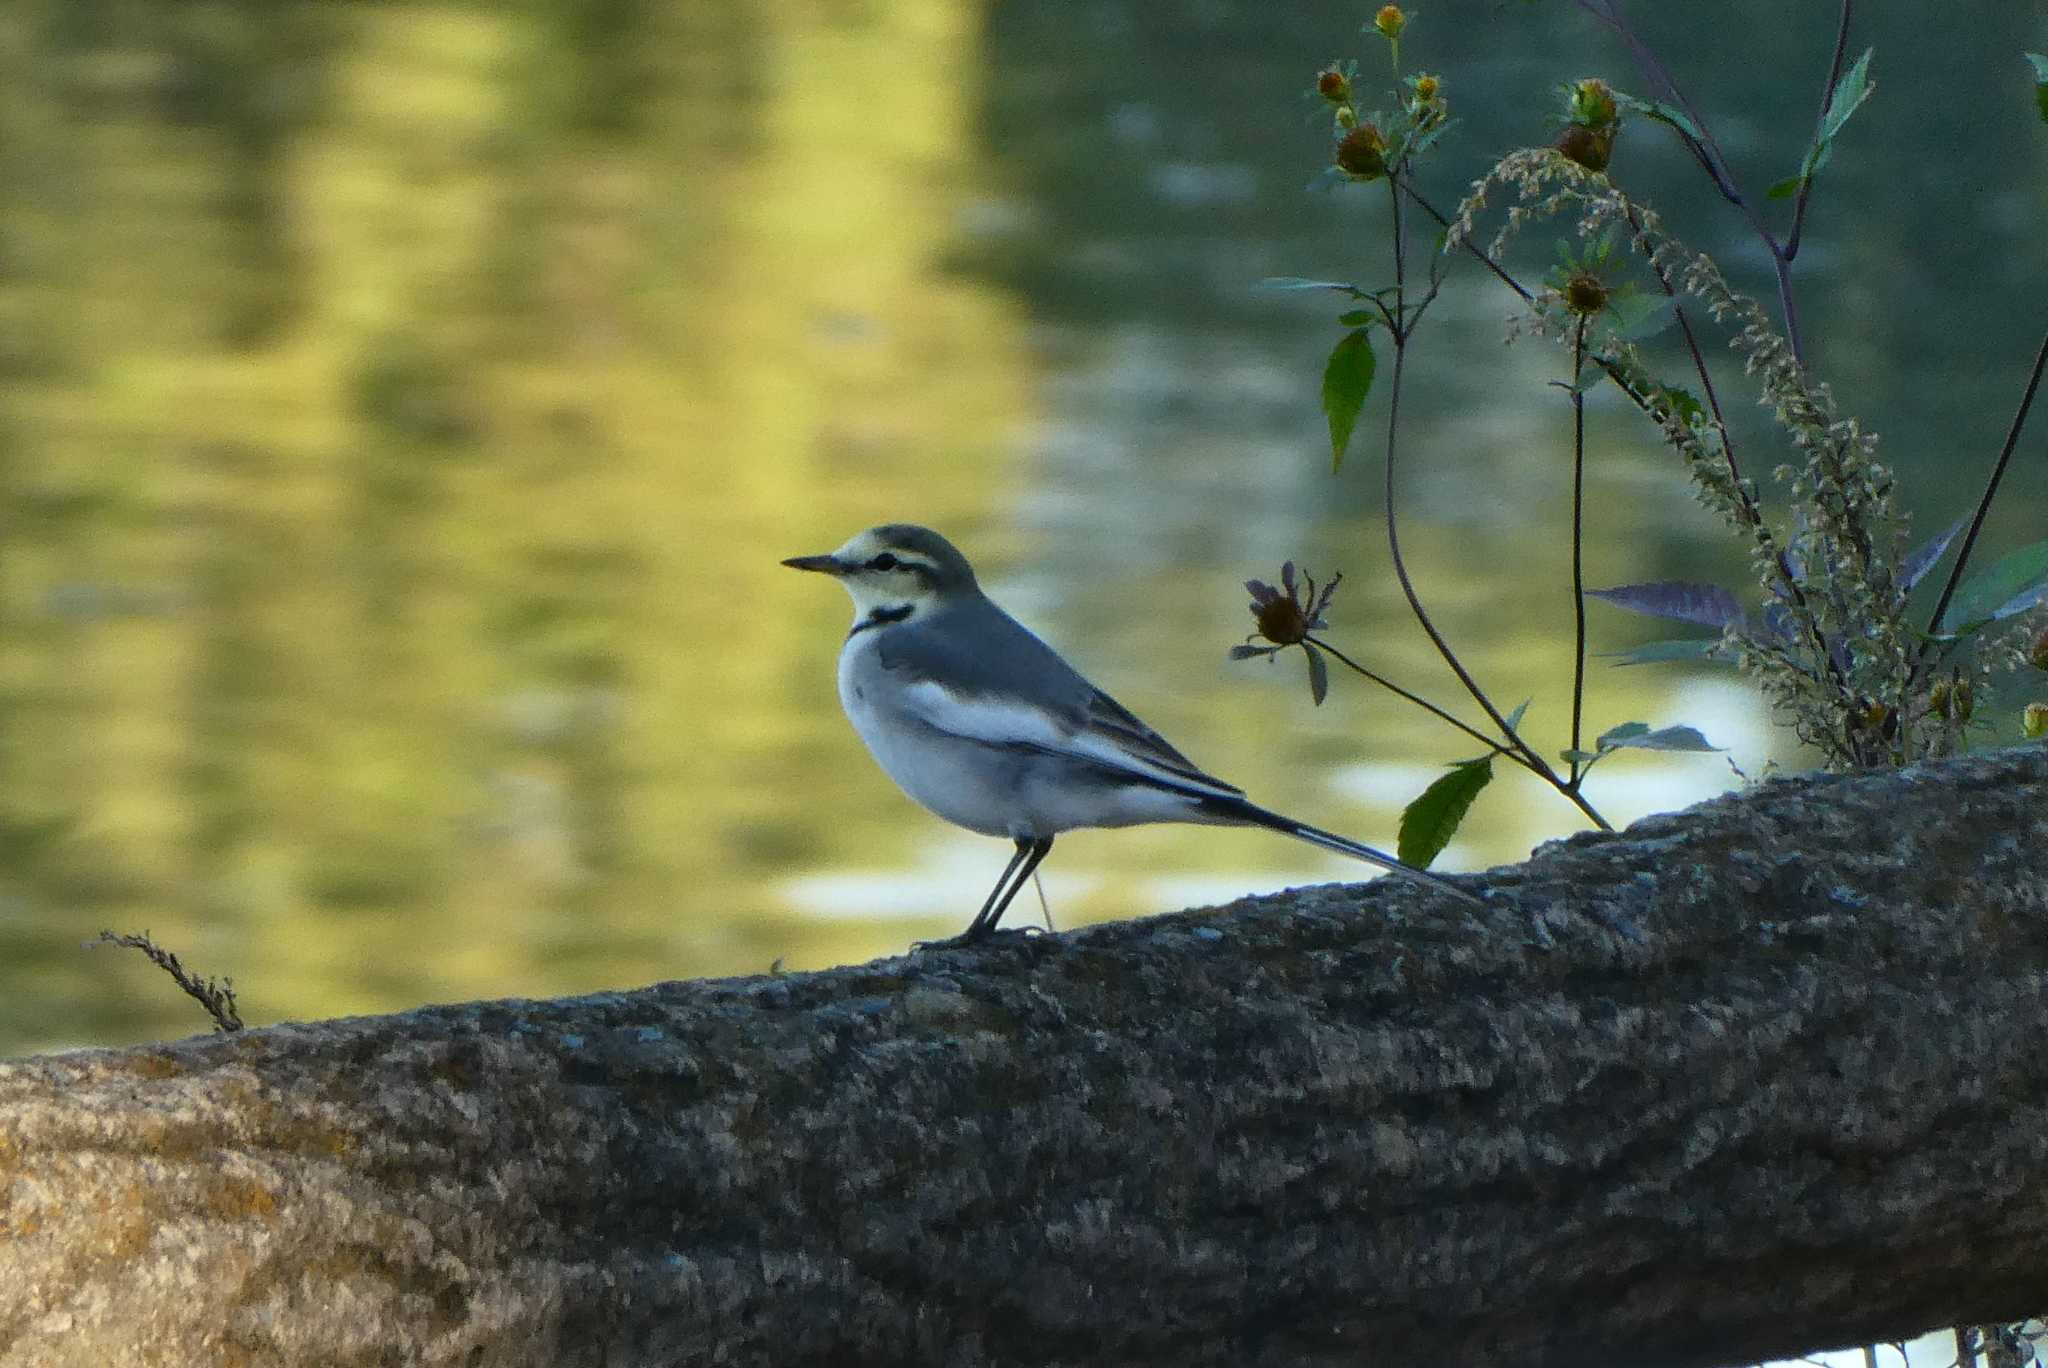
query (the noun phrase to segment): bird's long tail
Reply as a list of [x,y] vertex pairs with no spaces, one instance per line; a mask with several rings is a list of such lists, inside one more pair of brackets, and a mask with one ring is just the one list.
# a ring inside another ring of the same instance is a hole
[[1483,900],[1445,878],[1404,863],[1395,857],[1369,846],[1311,826],[1239,799],[1210,800],[1205,805],[1217,815],[1278,831],[1309,843],[1380,867],[1396,875],[1430,886],[1475,905],[1484,906]]

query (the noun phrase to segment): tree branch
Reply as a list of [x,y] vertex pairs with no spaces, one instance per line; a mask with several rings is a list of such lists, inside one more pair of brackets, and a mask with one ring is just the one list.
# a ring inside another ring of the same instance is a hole
[[2047,747],[2035,746],[1884,773],[1780,781],[1618,834],[1584,833],[1485,879],[1492,906],[1480,914],[1399,882],[1316,888],[1194,912],[802,975],[690,983],[555,1002],[479,1003],[0,1064],[0,1364],[127,1363],[598,1365],[887,1363],[1289,1365],[1427,1362],[1542,1368],[1597,1361],[1674,1368],[1748,1362],[2036,1312],[2048,1247],[2048,1054],[2038,1042],[2048,1011]]

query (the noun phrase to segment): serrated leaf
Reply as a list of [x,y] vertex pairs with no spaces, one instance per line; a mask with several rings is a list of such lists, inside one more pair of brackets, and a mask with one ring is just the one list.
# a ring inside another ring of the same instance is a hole
[[[1642,749],[1658,751],[1695,752],[1715,752],[1723,749],[1710,744],[1697,729],[1686,725],[1677,725],[1651,730],[1639,723],[1632,723],[1604,734],[1597,743],[1602,751],[1618,749]],[[1625,737],[1615,734],[1627,730]]]
[[1404,809],[1400,822],[1397,850],[1400,860],[1417,868],[1427,868],[1449,843],[1478,795],[1493,778],[1491,756],[1458,764],[1432,783]]
[[1315,290],[1331,290],[1348,294],[1355,298],[1366,297],[1364,292],[1352,283],[1299,277],[1268,277],[1259,281],[1255,288],[1280,292]]
[[1313,703],[1319,707],[1325,700],[1328,689],[1328,678],[1327,665],[1322,654],[1315,648],[1304,643],[1302,648],[1307,658],[1309,679]]
[[1874,47],[1866,50],[1837,84],[1832,95],[1819,138],[1821,144],[1829,143],[1836,137],[1848,120],[1876,89],[1869,79],[1869,68],[1874,52]]
[[1766,192],[1768,199],[1787,199],[1796,196],[1800,187],[1804,182],[1804,176],[1794,176],[1773,183]]
[[1370,344],[1368,328],[1357,328],[1346,334],[1334,347],[1325,368],[1322,389],[1322,403],[1328,422],[1333,461],[1333,472],[1340,467],[1358,417],[1373,381],[1376,360]]
[[2019,549],[2004,557],[1988,569],[1972,577],[1959,588],[1941,622],[1950,630],[1965,630],[1997,619],[1998,614],[2016,598],[2031,590],[2048,577],[2048,541],[2041,541]]
[[1624,744],[1637,737],[1648,735],[1651,730],[1648,724],[1640,722],[1629,722],[1617,726],[1600,735],[1596,740],[1596,750],[1603,752]]
[[1603,658],[1612,659],[1616,667],[1665,662],[1718,659],[1715,653],[1720,643],[1720,638],[1704,637],[1699,638],[1669,639],[1645,643],[1629,650],[1600,653]]
[[1968,521],[1966,517],[1960,518],[1942,533],[1926,542],[1908,554],[1901,567],[1900,582],[1903,591],[1910,592],[1940,560],[1955,537]]
[[1719,629],[1743,621],[1742,609],[1732,593],[1721,586],[1698,582],[1662,581],[1586,591],[1588,596],[1598,598],[1632,612]]

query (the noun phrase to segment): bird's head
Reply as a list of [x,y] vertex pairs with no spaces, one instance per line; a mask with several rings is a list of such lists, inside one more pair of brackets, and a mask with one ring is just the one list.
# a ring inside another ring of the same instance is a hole
[[828,574],[839,580],[853,600],[857,623],[901,621],[979,591],[970,562],[942,536],[926,528],[908,524],[887,524],[862,531],[830,554],[794,557],[782,561],[785,566]]

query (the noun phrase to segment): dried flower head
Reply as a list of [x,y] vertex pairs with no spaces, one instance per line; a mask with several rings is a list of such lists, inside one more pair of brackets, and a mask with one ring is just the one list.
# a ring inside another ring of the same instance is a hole
[[1572,276],[1561,289],[1560,295],[1567,308],[1578,314],[1588,316],[1601,312],[1608,304],[1611,292],[1610,286],[1590,271],[1580,271]]
[[1386,142],[1377,127],[1368,122],[1358,124],[1349,130],[1338,144],[1334,154],[1335,164],[1349,175],[1366,180],[1376,179],[1388,170],[1385,158]]
[[1609,165],[1618,124],[1610,123],[1597,129],[1574,122],[1565,127],[1553,144],[1555,150],[1569,160],[1591,171],[1604,172]]
[[[1343,575],[1335,571],[1319,591],[1312,577],[1303,571],[1297,583],[1296,567],[1290,560],[1282,565],[1279,589],[1256,579],[1245,581],[1257,630],[1229,653],[1234,660],[1261,656],[1272,657],[1286,647],[1300,646],[1308,662],[1312,698],[1319,705],[1327,694],[1327,666],[1322,655],[1308,639],[1310,633],[1327,627],[1324,614]],[[1261,637],[1268,645],[1251,644]]]

